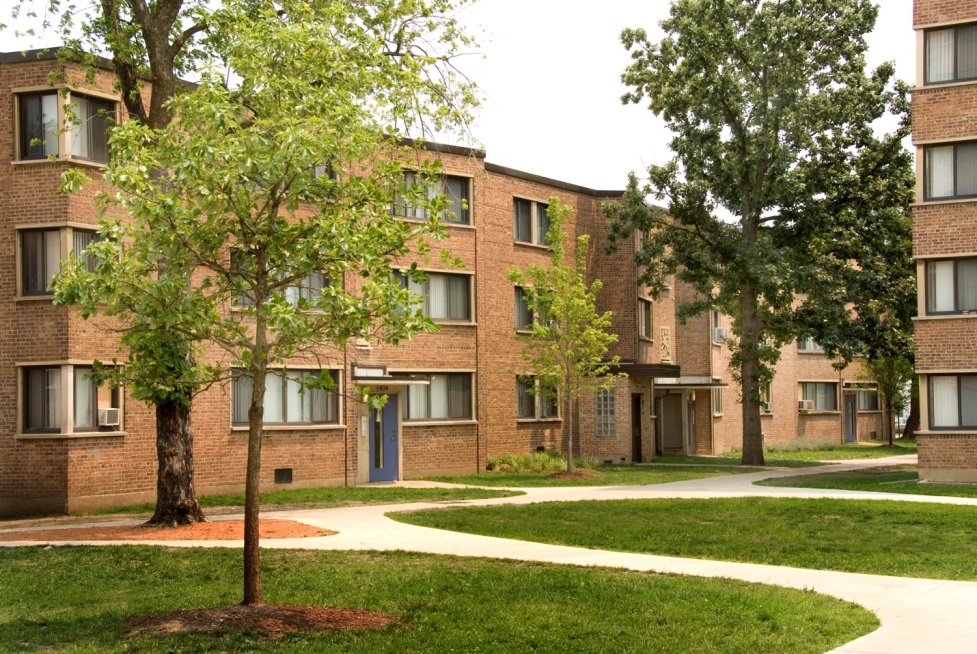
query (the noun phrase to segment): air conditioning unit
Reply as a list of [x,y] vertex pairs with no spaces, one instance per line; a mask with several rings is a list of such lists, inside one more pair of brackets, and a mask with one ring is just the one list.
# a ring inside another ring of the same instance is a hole
[[120,422],[120,410],[117,408],[103,408],[98,410],[97,422],[99,427],[104,427],[119,426]]
[[728,330],[725,328],[713,328],[712,332],[712,338],[713,342],[724,342],[727,338],[728,334]]
[[798,400],[798,409],[801,411],[814,411],[814,400]]

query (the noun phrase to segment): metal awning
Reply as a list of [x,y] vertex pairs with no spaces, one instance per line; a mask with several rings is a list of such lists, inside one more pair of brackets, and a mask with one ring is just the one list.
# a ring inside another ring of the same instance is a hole
[[417,385],[430,385],[430,377],[426,375],[405,373],[388,373],[386,366],[366,366],[353,364],[352,368],[351,381],[355,384],[361,386],[394,386]]
[[609,373],[624,373],[633,378],[656,378],[656,383],[658,378],[678,378],[680,375],[680,368],[678,365],[664,364],[640,364],[633,361],[621,360],[618,365],[610,367]]
[[689,389],[712,388],[723,388],[730,385],[707,376],[695,375],[689,375],[670,378],[654,378],[654,385],[660,389],[664,388],[673,389]]

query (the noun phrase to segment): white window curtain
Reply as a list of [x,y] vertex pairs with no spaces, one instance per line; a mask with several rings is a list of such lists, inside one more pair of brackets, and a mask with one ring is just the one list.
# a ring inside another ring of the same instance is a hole
[[550,224],[548,213],[548,205],[540,203],[536,203],[537,221],[537,227],[536,242],[540,244],[546,244],[546,239]]
[[973,311],[977,310],[977,259],[971,260],[961,260],[956,262],[957,284],[957,311]]
[[263,418],[264,422],[273,423],[279,423],[284,422],[283,407],[284,381],[278,374],[269,373],[266,377],[266,387],[264,395],[264,409]]
[[926,187],[926,198],[934,198],[953,197],[954,191],[953,146],[942,146],[940,147],[930,147],[925,149]]
[[430,417],[433,419],[441,419],[449,417],[448,406],[448,375],[442,374],[431,375],[430,392]]
[[438,275],[432,274],[429,279],[428,283],[430,295],[428,299],[429,317],[433,319],[449,319],[448,283],[448,277],[444,275]]
[[62,413],[61,370],[57,368],[44,370],[44,374],[46,386],[47,406],[47,414],[46,418],[48,427],[54,429],[60,429],[62,425],[61,417]]
[[97,388],[91,379],[86,379],[92,372],[92,368],[82,367],[75,367],[73,371],[74,375],[74,428],[79,429],[93,429],[97,428],[96,417]]
[[429,417],[428,410],[428,404],[429,386],[418,385],[408,387],[408,419],[424,419]]
[[934,83],[953,80],[954,76],[954,29],[950,29],[930,31],[926,33],[926,83]]
[[956,376],[932,376],[930,381],[933,423],[933,427],[957,427],[959,420],[958,405],[957,380]]
[[250,405],[253,386],[252,378],[239,375],[235,375],[232,382],[232,423],[248,423],[248,410]]
[[301,371],[289,371],[286,386],[286,418],[288,422],[311,422],[311,393],[307,391],[303,393],[300,379],[306,374]]
[[929,274],[927,278],[927,298],[928,310],[932,312],[951,312],[955,310],[954,303],[954,261],[941,261],[929,264]]
[[71,155],[87,159],[92,157],[89,149],[90,139],[89,131],[91,128],[91,121],[92,117],[89,113],[89,103],[86,99],[72,98],[70,103],[72,112],[74,115],[71,125]]

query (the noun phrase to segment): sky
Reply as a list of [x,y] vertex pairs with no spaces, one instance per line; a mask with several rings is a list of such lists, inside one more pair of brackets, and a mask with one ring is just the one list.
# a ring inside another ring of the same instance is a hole
[[[603,0],[593,3],[552,0],[479,0],[457,14],[479,40],[481,56],[472,54],[459,63],[463,70],[481,89],[483,103],[471,132],[491,163],[599,190],[624,189],[629,171],[641,173],[651,164],[670,160],[669,134],[662,123],[642,105],[622,105],[619,98],[627,90],[619,80],[630,59],[618,36],[624,27],[644,27],[652,38],[662,35],[657,23],[668,15],[669,3],[665,0]],[[912,28],[912,0],[879,0],[880,12],[876,28],[869,38],[868,63],[872,68],[887,60],[895,62],[898,77],[911,84],[915,81],[915,37]],[[54,45],[49,38],[16,39],[7,31],[1,51]],[[9,14],[5,7],[16,0],[0,0],[0,11]]]
[[[640,105],[622,105],[619,98],[627,90],[619,79],[630,58],[618,38],[623,27],[644,27],[652,38],[661,33],[657,23],[668,15],[669,3],[664,0],[604,0],[594,3],[549,0],[481,0],[458,15],[479,37],[484,58],[472,57],[462,63],[462,68],[481,88],[484,100],[473,133],[489,162],[598,190],[624,189],[629,171],[643,172],[649,164],[668,162],[670,134],[648,109]],[[885,61],[895,61],[897,77],[911,84],[915,82],[915,36],[912,27],[912,0],[879,0],[881,7],[875,31],[869,36],[868,64],[872,68]]]

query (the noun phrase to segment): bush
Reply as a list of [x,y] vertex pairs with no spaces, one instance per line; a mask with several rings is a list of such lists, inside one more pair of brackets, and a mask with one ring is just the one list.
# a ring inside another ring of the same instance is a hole
[[[566,458],[561,454],[551,450],[521,454],[504,454],[498,457],[489,457],[486,468],[490,471],[507,472],[544,472],[564,470],[566,466]],[[582,468],[593,468],[597,465],[594,459],[584,457],[574,460],[575,467]]]

